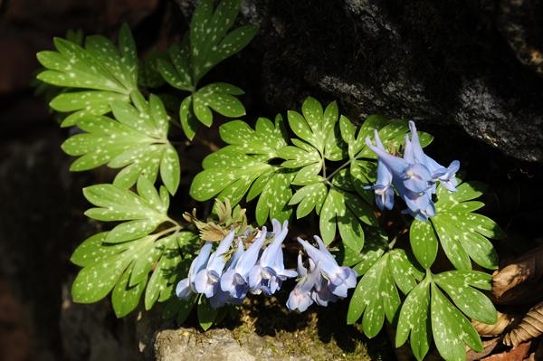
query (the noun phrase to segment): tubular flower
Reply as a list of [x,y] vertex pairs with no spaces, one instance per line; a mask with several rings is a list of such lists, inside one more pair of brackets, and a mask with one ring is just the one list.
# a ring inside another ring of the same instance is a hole
[[299,256],[298,263],[298,272],[301,277],[294,289],[289,296],[287,303],[287,307],[292,310],[297,309],[302,312],[314,302],[322,306],[327,306],[329,302],[334,302],[339,298],[346,298],[348,289],[356,287],[357,276],[355,271],[348,267],[343,266],[339,266],[322,241],[318,236],[313,237],[317,241],[319,248],[317,249],[306,241],[298,237],[298,241],[303,247],[309,257],[309,271],[304,267]]
[[176,287],[176,294],[179,298],[184,299],[188,299],[193,293],[197,293],[195,285],[195,280],[196,274],[206,267],[211,252],[212,246],[212,242],[206,242],[202,247],[197,257],[193,261],[190,266],[187,278],[184,279],[179,282]]
[[216,250],[211,254],[206,267],[198,272],[195,277],[194,285],[197,292],[205,294],[207,298],[211,298],[219,291],[220,287],[219,281],[226,263],[225,255],[231,246],[234,238],[234,233],[232,230],[219,244]]
[[310,272],[303,266],[301,254],[298,254],[298,273],[300,277],[299,281],[289,295],[286,305],[290,310],[297,310],[303,313],[314,301],[312,295],[315,287],[320,281],[322,277],[320,273],[320,270],[311,259],[309,261],[310,267]]
[[[288,232],[288,223],[286,222],[282,225],[278,220],[272,220],[273,231],[268,233],[265,227],[258,231],[252,243],[248,248],[244,249],[243,240],[248,238],[255,232],[249,227],[246,232],[236,238],[234,230],[227,234],[221,241],[214,252],[212,252],[213,242],[206,242],[202,247],[198,255],[191,264],[187,278],[180,281],[176,288],[176,293],[179,298],[186,299],[195,293],[201,294],[208,298],[211,307],[218,308],[228,303],[235,304],[240,304],[249,292],[257,294],[262,292],[268,295],[275,293],[281,286],[285,279],[299,275],[296,271],[285,269],[283,262],[282,244]],[[266,246],[267,240],[271,239],[270,243]]]
[[235,299],[241,300],[246,297],[249,290],[249,286],[248,282],[249,272],[256,263],[261,249],[266,239],[266,227],[262,227],[253,243],[248,247],[246,251],[242,253],[238,260],[226,271],[221,279],[220,286],[223,291],[229,293],[232,298]]
[[379,137],[377,130],[375,130],[375,145],[372,144],[370,139],[366,137],[366,145],[378,155],[377,179],[375,185],[368,187],[374,190],[377,207],[381,209],[392,209],[394,200],[392,186],[405,202],[408,208],[405,212],[420,220],[426,220],[435,215],[435,206],[432,200],[432,196],[436,190],[436,183],[440,182],[448,191],[456,191],[457,182],[455,177],[460,165],[459,161],[455,160],[446,168],[425,154],[421,146],[414,122],[410,121],[409,126],[411,133],[411,140],[406,134],[405,149],[403,158],[394,156],[386,151]]
[[272,220],[273,230],[272,234],[274,238],[271,244],[266,247],[262,253],[258,261],[249,273],[249,286],[252,293],[257,294],[263,292],[268,295],[274,294],[281,286],[283,281],[289,278],[296,277],[297,273],[293,270],[285,270],[283,259],[282,244],[288,232],[288,223],[286,220],[281,228],[280,221]]

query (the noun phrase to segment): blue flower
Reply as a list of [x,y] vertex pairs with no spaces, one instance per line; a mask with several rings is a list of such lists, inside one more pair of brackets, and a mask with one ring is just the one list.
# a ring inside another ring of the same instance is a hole
[[300,278],[298,283],[290,294],[287,303],[287,307],[292,310],[298,309],[302,313],[314,302],[322,306],[327,306],[329,302],[335,302],[339,298],[345,298],[349,289],[356,286],[356,273],[351,268],[344,266],[339,266],[322,241],[318,236],[314,236],[317,242],[319,247],[318,249],[300,238],[298,238],[298,242],[302,245],[309,257],[309,271],[303,266],[300,255],[298,259],[298,271]]
[[213,243],[211,242],[206,242],[202,247],[197,257],[193,261],[190,266],[187,278],[184,279],[179,282],[176,287],[176,294],[179,298],[184,299],[188,299],[193,293],[197,293],[195,285],[195,278],[196,274],[206,267],[211,251]]
[[274,294],[281,286],[283,281],[289,278],[298,276],[296,272],[292,270],[286,270],[284,266],[283,257],[282,244],[288,232],[288,223],[286,220],[281,228],[280,221],[272,220],[274,240],[263,251],[256,265],[254,265],[249,273],[249,285],[251,293],[258,294],[262,292],[268,295]]
[[421,146],[414,122],[410,121],[409,126],[411,133],[411,139],[406,135],[404,154],[403,158],[394,156],[386,151],[379,137],[377,130],[375,130],[375,147],[371,142],[370,138],[366,138],[366,145],[378,155],[377,178],[375,185],[368,187],[374,190],[376,202],[379,209],[392,209],[394,202],[394,193],[392,186],[408,207],[405,212],[420,220],[425,220],[435,215],[435,206],[432,200],[432,196],[436,190],[436,183],[440,182],[448,191],[456,191],[457,182],[455,177],[460,165],[456,159],[448,167],[444,167],[425,154]]
[[314,236],[320,248],[318,249],[299,237],[297,242],[301,243],[309,257],[318,265],[324,278],[327,280],[327,286],[331,293],[342,298],[347,297],[347,290],[356,286],[356,273],[351,268],[344,266],[339,266],[335,259],[327,249],[320,237]]
[[262,227],[253,243],[240,255],[236,262],[231,264],[221,277],[220,285],[222,290],[230,295],[234,299],[241,300],[246,297],[249,290],[248,277],[249,279],[249,273],[257,261],[260,253],[260,250],[266,239],[266,227]]
[[231,231],[219,244],[216,250],[210,256],[206,267],[201,269],[194,278],[194,287],[196,292],[205,294],[207,298],[212,298],[220,289],[220,279],[226,263],[226,255],[232,244],[234,237],[234,231]]
[[301,254],[298,254],[298,272],[300,279],[294,288],[290,293],[286,305],[289,310],[297,310],[303,313],[314,301],[312,295],[315,285],[320,282],[322,277],[320,273],[320,268],[317,267],[312,260],[309,260],[310,266],[310,272],[303,266]]

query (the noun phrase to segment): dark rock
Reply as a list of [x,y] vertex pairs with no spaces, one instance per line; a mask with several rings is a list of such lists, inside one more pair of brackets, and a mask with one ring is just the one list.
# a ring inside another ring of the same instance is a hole
[[[341,111],[354,121],[360,121],[370,114],[380,113],[393,118],[410,118],[420,123],[461,127],[470,136],[489,144],[506,154],[521,160],[543,162],[543,88],[537,46],[541,46],[540,38],[527,35],[530,29],[537,29],[535,20],[543,9],[542,1],[530,2],[530,6],[517,6],[524,1],[509,2],[504,0],[501,5],[489,0],[461,0],[438,2],[429,0],[379,1],[365,0],[297,1],[245,0],[242,10],[246,22],[258,23],[260,31],[245,54],[259,70],[246,72],[262,87],[257,95],[261,104],[260,108],[289,109],[298,108],[305,97],[310,94],[324,100],[339,100]],[[192,0],[176,0],[186,15],[190,15]],[[236,65],[248,70],[246,63]],[[518,23],[527,28],[519,30]]]

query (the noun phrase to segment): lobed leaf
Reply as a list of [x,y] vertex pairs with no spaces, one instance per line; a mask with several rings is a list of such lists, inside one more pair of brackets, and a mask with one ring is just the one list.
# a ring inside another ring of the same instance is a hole
[[229,33],[226,33],[232,26],[239,11],[241,0],[222,0],[213,10],[213,2],[208,0],[199,2],[196,8],[191,21],[190,30],[190,42],[192,66],[192,77],[195,85],[212,68],[220,62],[243,49],[250,41],[256,33],[257,27],[250,25],[246,25],[236,29]]
[[162,238],[155,247],[160,248],[162,252],[155,269],[149,279],[145,293],[144,299],[145,309],[149,311],[157,301],[162,302],[170,298],[177,278],[177,268],[181,261],[181,256],[178,248],[177,241],[178,233]]
[[213,115],[211,109],[222,115],[229,117],[239,117],[245,115],[245,109],[242,103],[235,97],[232,95],[238,95],[243,94],[242,90],[234,86],[226,83],[213,83],[202,88],[193,93],[192,100],[193,112],[197,119],[203,124],[209,128],[213,122]]
[[429,314],[430,302],[430,282],[427,278],[411,290],[404,301],[400,312],[396,329],[395,346],[399,347],[405,343],[409,338],[411,347],[413,354],[418,361],[423,360],[429,350],[432,337]]
[[138,306],[141,296],[145,288],[146,280],[131,286],[129,284],[131,270],[129,267],[123,274],[118,282],[113,289],[111,297],[113,309],[117,318],[125,317]]
[[377,335],[383,325],[385,318],[391,323],[395,318],[401,303],[393,278],[389,268],[390,254],[386,252],[365,274],[359,282],[350,301],[347,319],[348,324],[352,324],[362,317],[362,328],[367,337],[371,338]]
[[[490,299],[481,292],[469,286],[466,275],[468,275],[467,271],[457,273],[462,271],[448,271],[434,276],[434,280],[439,287],[448,294],[449,297],[460,310],[469,317],[486,324],[494,324],[497,320],[497,313]],[[487,283],[485,289],[491,287],[491,275],[486,275]]]
[[180,179],[180,166],[177,152],[167,139],[168,127],[168,117],[163,104],[159,97],[151,95],[148,102],[142,98],[138,101],[137,95],[132,97],[138,107],[119,101],[113,101],[110,106],[116,119],[103,116],[97,117],[87,117],[79,120],[77,124],[85,133],[73,135],[62,144],[62,149],[69,155],[80,156],[72,165],[70,169],[74,171],[88,170],[106,164],[112,168],[124,168],[116,177],[115,184],[125,187],[131,187],[140,176],[144,176],[154,183],[159,172],[164,183],[172,195],[176,192]]
[[482,351],[483,347],[481,340],[477,332],[468,320],[462,314],[458,309],[454,307],[438,288],[435,284],[432,284],[431,291],[431,320],[433,337],[437,348],[441,356],[446,360],[466,360],[466,354],[465,343],[474,350],[478,352]]
[[414,220],[411,225],[410,230],[410,240],[411,248],[416,259],[425,269],[429,269],[436,259],[438,248],[438,239],[431,222],[427,222],[416,220]]
[[302,218],[306,216],[314,209],[318,215],[323,204],[328,191],[326,185],[321,182],[307,185],[297,190],[289,202],[289,205],[294,205],[298,204],[296,212],[296,215],[298,219]]
[[111,41],[101,36],[88,36],[85,41],[85,48],[72,41],[59,38],[53,39],[57,51],[44,51],[37,54],[38,60],[47,69],[38,74],[37,78],[47,83],[61,87],[81,88],[108,91],[127,95],[136,88],[138,67],[135,45],[127,26],[122,27],[119,36],[120,53]]
[[263,225],[269,219],[276,219],[282,222],[288,219],[293,210],[287,206],[292,196],[292,191],[289,184],[292,182],[293,174],[291,173],[282,173],[276,172],[264,187],[256,205],[255,214],[256,219],[259,225]]

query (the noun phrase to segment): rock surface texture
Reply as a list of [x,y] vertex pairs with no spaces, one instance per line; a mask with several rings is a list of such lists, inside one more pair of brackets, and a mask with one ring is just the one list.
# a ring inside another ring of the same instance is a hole
[[[380,113],[392,118],[414,119],[419,124],[451,125],[515,158],[528,161],[543,162],[543,102],[542,31],[537,20],[543,9],[543,1],[509,0],[457,0],[442,2],[427,0],[332,0],[328,1],[246,0],[243,6],[244,21],[259,24],[259,33],[245,53],[259,69],[255,73],[259,78],[260,94],[264,103],[277,109],[296,109],[304,98],[310,94],[321,99],[338,100],[342,111],[353,120],[361,120],[369,114]],[[191,14],[193,0],[176,0],[187,17]]]

